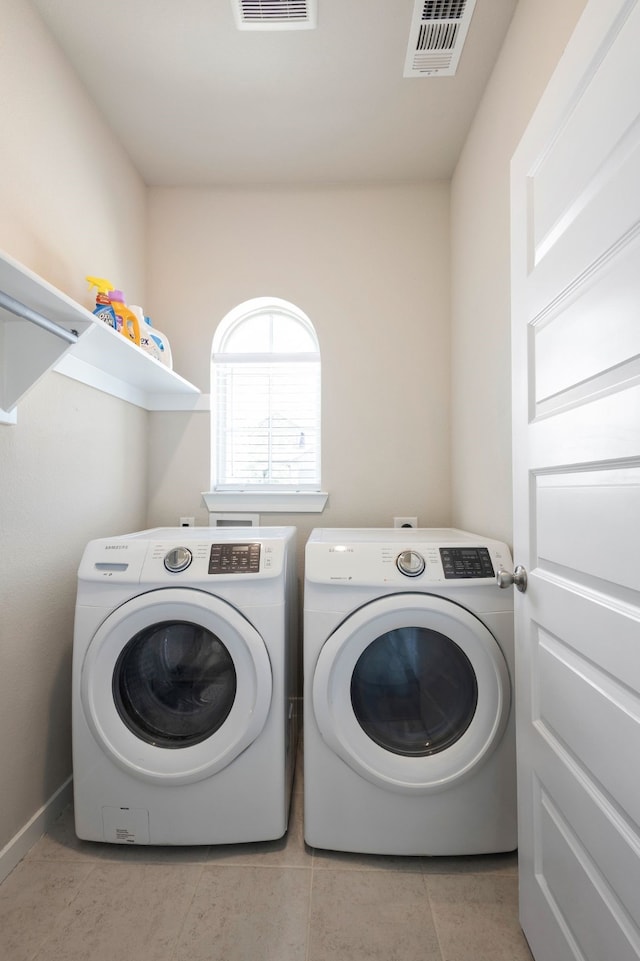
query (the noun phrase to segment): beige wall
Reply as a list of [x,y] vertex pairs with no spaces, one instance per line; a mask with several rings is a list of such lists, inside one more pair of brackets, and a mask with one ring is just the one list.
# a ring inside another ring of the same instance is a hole
[[511,542],[512,525],[510,388],[509,167],[511,157],[587,0],[519,0],[509,32],[451,182],[452,272],[451,339],[452,401],[452,516],[454,525]]
[[[18,406],[18,425],[0,427],[0,549],[3,559],[0,583],[0,852],[71,774],[70,715],[70,667],[76,570],[84,546],[91,537],[142,527],[145,520],[147,413],[54,373],[47,374]],[[145,188],[117,146],[31,8],[24,0],[0,0],[0,248],[85,304],[85,273],[103,273],[122,283],[136,298],[144,295]]]
[[[130,301],[141,301],[171,338],[178,371],[208,392],[210,346],[215,325],[233,305],[266,293],[294,301],[309,314],[319,334],[323,361],[324,485],[331,497],[324,515],[270,516],[269,521],[299,524],[301,542],[312,525],[389,525],[394,514],[417,514],[422,525],[453,523],[510,540],[508,163],[512,152],[585,1],[520,0],[508,37],[450,188],[445,184],[351,189],[220,191],[150,190],[149,195],[28,4],[20,0],[0,0],[0,171],[0,247],[85,304],[85,273],[101,273],[122,284]],[[70,775],[70,655],[76,568],[84,545],[91,537],[173,522],[184,513],[207,523],[199,492],[209,485],[208,414],[150,414],[55,374],[48,374],[19,406],[17,426],[0,428],[0,547],[4,561],[0,581],[2,670],[0,674],[0,851]]]
[[[230,309],[248,298],[263,295],[280,297],[299,305],[313,321],[320,341],[323,376],[323,486],[330,496],[324,514],[262,515],[262,523],[291,523],[299,527],[301,546],[313,526],[391,526],[393,515],[416,515],[425,527],[449,522],[449,191],[446,183],[413,186],[268,190],[151,190],[149,209],[149,300],[156,325],[170,336],[176,367],[205,392],[209,392],[211,342],[216,326]],[[208,523],[199,492],[210,488],[209,415],[153,414],[151,427],[150,522],[175,524],[179,515],[195,515],[199,524]]]

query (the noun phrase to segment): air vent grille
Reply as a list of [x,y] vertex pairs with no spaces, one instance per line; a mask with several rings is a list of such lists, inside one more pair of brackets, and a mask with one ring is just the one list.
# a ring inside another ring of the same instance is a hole
[[404,77],[437,76],[450,76],[455,74],[475,5],[476,0],[415,0],[414,9],[404,71]]
[[461,19],[467,4],[467,0],[423,0],[422,4],[420,2],[415,6],[422,6],[422,12],[421,17],[423,21]]
[[308,29],[315,28],[317,24],[317,0],[231,0],[237,27],[242,30],[275,30]]

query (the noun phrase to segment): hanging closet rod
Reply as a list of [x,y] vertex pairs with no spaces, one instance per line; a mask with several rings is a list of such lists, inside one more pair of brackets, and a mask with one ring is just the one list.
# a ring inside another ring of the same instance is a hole
[[68,330],[55,322],[50,320],[4,292],[0,290],[0,306],[16,316],[35,324],[38,326],[71,344],[76,343],[78,339],[78,333],[74,330]]

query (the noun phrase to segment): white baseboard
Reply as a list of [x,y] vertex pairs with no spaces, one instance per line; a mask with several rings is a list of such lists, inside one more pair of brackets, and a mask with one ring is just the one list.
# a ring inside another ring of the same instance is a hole
[[72,777],[70,776],[52,796],[5,846],[0,852],[0,882],[6,878],[16,865],[20,862],[72,799]]

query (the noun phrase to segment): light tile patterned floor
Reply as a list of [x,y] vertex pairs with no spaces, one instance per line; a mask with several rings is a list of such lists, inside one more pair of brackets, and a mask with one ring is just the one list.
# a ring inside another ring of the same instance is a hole
[[515,855],[460,858],[409,858],[340,854],[307,848],[303,841],[301,783],[297,777],[289,833],[280,842],[214,847],[127,847],[78,841],[73,831],[73,814],[69,808],[0,886],[0,958],[4,961],[532,961],[517,920],[517,864]]

